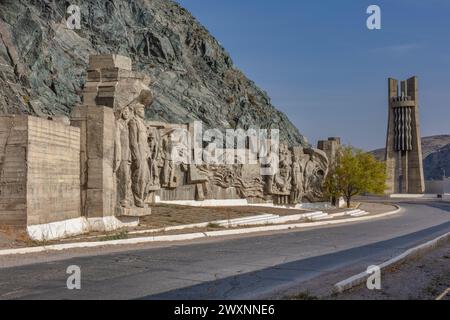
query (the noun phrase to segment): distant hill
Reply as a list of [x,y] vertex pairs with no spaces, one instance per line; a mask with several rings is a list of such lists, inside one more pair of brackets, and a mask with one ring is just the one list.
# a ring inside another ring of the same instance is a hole
[[[450,135],[438,135],[422,138],[422,150],[424,166],[424,174],[426,180],[432,180],[441,179],[443,175],[443,168],[447,177],[450,177]],[[370,152],[379,160],[384,161],[385,153],[385,148],[379,149]]]
[[450,177],[450,143],[437,151],[429,155],[425,158],[423,162],[424,166],[424,172],[426,180],[439,180],[443,177],[444,173],[446,177]]

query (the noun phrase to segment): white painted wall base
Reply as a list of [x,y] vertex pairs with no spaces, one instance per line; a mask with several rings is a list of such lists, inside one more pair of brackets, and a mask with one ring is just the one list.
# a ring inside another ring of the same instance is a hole
[[391,193],[390,198],[399,199],[433,199],[437,198],[437,195],[435,194],[392,194]]
[[321,210],[334,209],[335,207],[330,204],[332,203],[326,202],[317,202],[313,203],[302,203],[298,206],[300,209],[316,211],[317,210]]
[[423,194],[413,194],[399,193],[395,193],[388,196],[394,199],[418,199],[423,198],[426,196]]
[[266,202],[268,203],[254,203],[248,204],[248,206],[259,207],[279,208],[282,209],[293,209],[297,210],[299,209],[299,205],[276,205],[271,202]]
[[41,241],[58,239],[71,236],[82,234],[88,230],[88,224],[86,219],[82,217],[78,218],[61,221],[44,224],[27,226],[27,232],[29,236],[32,240]]
[[106,216],[108,217],[94,218],[87,218],[88,226],[88,231],[95,231],[106,232],[128,227],[137,227],[139,223],[139,217],[122,217],[118,218],[114,216]]
[[225,200],[208,199],[203,201],[187,200],[162,201],[156,199],[156,203],[167,204],[178,205],[183,206],[206,207],[210,207],[233,206],[247,206],[249,202],[245,199],[223,199]]
[[60,239],[81,234],[92,231],[98,231],[103,232],[108,231],[112,231],[123,228],[139,226],[139,218],[135,217],[122,217],[118,218],[114,216],[107,216],[109,217],[91,218],[86,219],[85,217],[44,224],[27,226],[27,233],[32,240],[41,241],[46,241]]

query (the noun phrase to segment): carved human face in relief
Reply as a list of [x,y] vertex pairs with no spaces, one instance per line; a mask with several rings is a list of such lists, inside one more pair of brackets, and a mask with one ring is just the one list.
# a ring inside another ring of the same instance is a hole
[[135,107],[135,114],[139,117],[143,119],[145,118],[145,109],[144,105],[140,104],[137,104]]
[[154,141],[154,135],[150,130],[148,133],[148,143],[151,145]]
[[130,115],[130,111],[128,107],[127,107],[123,109],[121,114],[122,118],[122,119],[127,120],[129,119]]

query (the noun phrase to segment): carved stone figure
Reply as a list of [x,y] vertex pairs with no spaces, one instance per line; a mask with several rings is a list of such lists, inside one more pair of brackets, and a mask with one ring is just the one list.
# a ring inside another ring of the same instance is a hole
[[145,106],[137,101],[132,107],[134,111],[134,117],[129,121],[130,141],[130,146],[132,162],[131,169],[132,167],[132,188],[134,200],[136,206],[142,208],[146,206],[145,201],[147,197],[151,177],[150,176],[150,170],[148,165],[148,161],[150,154],[148,143],[147,128],[144,121],[145,113]]
[[309,159],[305,165],[304,176],[304,190],[306,199],[313,202],[314,201],[322,200],[323,194],[323,184],[325,180],[326,176],[328,172],[328,167],[329,163],[326,155],[323,151],[314,149],[308,149],[304,150],[309,154]]
[[130,140],[128,124],[130,117],[130,109],[126,107],[122,109],[116,122],[115,154],[115,159],[114,170],[116,177],[117,195],[118,205],[125,208],[129,208],[132,203],[131,176],[131,161]]
[[177,185],[177,181],[175,173],[175,168],[173,158],[172,132],[168,132],[162,139],[162,158],[163,162],[162,179],[162,186],[166,188],[175,188]]
[[312,178],[312,176],[316,167],[315,163],[314,162],[314,154],[310,154],[307,162],[306,163],[305,170],[305,174],[304,187],[305,191],[308,191],[309,189]]
[[148,129],[148,137],[149,155],[148,163],[149,161],[150,175],[151,179],[150,180],[151,189],[160,189],[160,183],[161,151],[159,131],[156,128],[150,127]]
[[297,153],[293,152],[292,173],[292,183],[291,200],[291,204],[296,204],[300,202],[303,194],[303,180],[304,182],[303,175],[303,170],[302,163],[300,157]]
[[292,163],[291,158],[291,153],[288,148],[288,147],[284,145],[280,145],[279,156],[279,168],[278,173],[274,175],[274,180],[272,186],[273,190],[271,191],[275,194],[289,195],[291,187],[291,178],[292,180],[291,171],[291,167]]

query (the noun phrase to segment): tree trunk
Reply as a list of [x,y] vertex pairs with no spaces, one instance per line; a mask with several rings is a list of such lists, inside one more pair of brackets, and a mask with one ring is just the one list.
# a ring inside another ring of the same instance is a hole
[[331,199],[331,205],[333,206],[337,206],[338,204],[337,198],[336,196],[332,196]]
[[347,203],[347,208],[350,208],[351,206],[351,197],[349,197],[346,199]]

